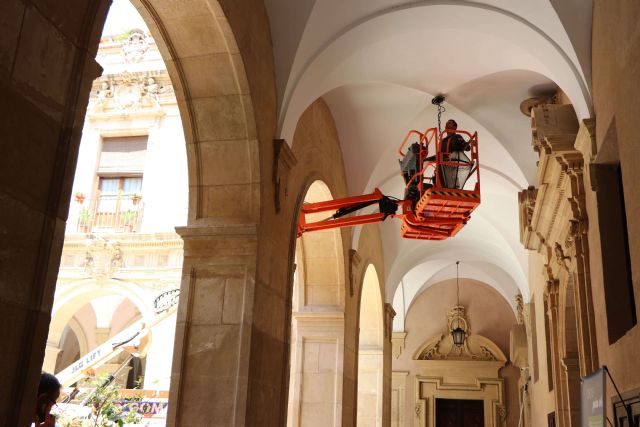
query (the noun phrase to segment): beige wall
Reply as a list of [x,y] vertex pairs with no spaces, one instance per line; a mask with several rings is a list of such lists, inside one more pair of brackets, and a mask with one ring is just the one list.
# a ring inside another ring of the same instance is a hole
[[[447,313],[456,303],[455,279],[438,283],[421,292],[413,301],[407,313],[405,326],[406,336],[405,348],[398,359],[392,359],[393,372],[409,372],[406,382],[405,407],[405,426],[411,426],[415,417],[414,410],[415,399],[414,380],[418,371],[413,360],[421,346],[431,337],[447,333]],[[509,335],[511,327],[517,322],[511,305],[494,289],[484,283],[468,279],[460,279],[460,304],[466,307],[471,333],[481,335],[493,341],[508,358],[509,351]],[[519,370],[510,364],[500,370],[500,377],[504,379],[505,402],[507,407],[507,426],[516,426],[519,412],[518,384]]]
[[[640,318],[640,223],[636,214],[640,209],[640,195],[637,191],[637,184],[640,180],[640,169],[636,166],[640,155],[640,147],[637,142],[638,116],[640,109],[640,58],[640,36],[637,23],[640,18],[640,3],[629,0],[614,2],[595,0],[594,5],[593,38],[593,87],[596,124],[596,145],[601,148],[607,132],[614,118],[623,180],[628,229],[629,246],[636,307],[636,316]],[[593,194],[588,194],[590,227],[589,231],[594,307],[597,323],[598,352],[600,363],[608,366],[622,392],[640,387],[640,369],[633,369],[637,364],[640,341],[640,328],[637,324],[623,337],[612,345],[608,342],[606,314],[604,304],[604,288],[603,279],[597,215],[594,204]],[[611,398],[615,393],[610,386],[608,392]]]

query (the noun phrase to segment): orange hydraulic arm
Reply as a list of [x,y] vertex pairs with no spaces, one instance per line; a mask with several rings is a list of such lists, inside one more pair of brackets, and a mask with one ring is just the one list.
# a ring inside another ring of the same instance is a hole
[[[442,240],[454,236],[467,222],[471,214],[480,203],[480,183],[477,133],[472,134],[463,130],[447,130],[439,133],[437,128],[429,128],[423,133],[413,130],[408,133],[399,148],[401,175],[405,182],[404,200],[386,196],[377,188],[370,194],[320,202],[303,204],[298,221],[298,237],[307,232],[381,222],[388,217],[402,219],[401,236],[405,238],[427,240]],[[462,139],[466,144],[464,151],[457,150],[455,155],[441,147],[447,134],[459,133],[468,139]],[[354,212],[377,204],[378,212],[369,214],[346,216]],[[475,177],[472,189],[465,189],[466,180],[471,176]],[[331,212],[330,216],[322,218],[321,213]],[[408,146],[409,140],[418,140]],[[465,151],[471,156],[467,157]]]
[[[383,195],[380,190],[376,188],[374,192],[367,195],[357,196],[314,203],[307,203],[302,205],[298,225],[298,236],[305,232],[380,222],[384,221],[389,216],[395,217],[399,205],[405,204],[405,202]],[[345,217],[345,215],[378,203],[379,212],[377,213]],[[332,215],[319,221],[308,221],[307,216],[308,215],[334,211],[336,212]]]

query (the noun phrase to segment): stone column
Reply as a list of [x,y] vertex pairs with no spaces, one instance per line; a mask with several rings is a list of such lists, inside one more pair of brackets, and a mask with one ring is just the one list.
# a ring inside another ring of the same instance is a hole
[[95,330],[95,339],[96,347],[100,346],[108,340],[110,334],[111,328],[107,327],[96,327]]
[[49,373],[55,373],[55,369],[61,350],[60,348],[47,344],[45,350],[45,354],[43,363],[42,370]]
[[[195,426],[214,425],[237,426],[245,425],[251,352],[269,352],[263,348],[250,349],[253,312],[257,241],[256,227],[241,226],[199,227],[193,226],[176,229],[184,241],[184,260],[179,309],[177,315],[170,395],[170,405],[167,426]],[[273,312],[274,322],[280,318]],[[267,359],[268,354],[263,354],[262,360]]]
[[384,332],[383,355],[383,380],[382,395],[383,399],[382,418],[382,426],[391,426],[391,414],[392,410],[391,406],[392,392],[392,362],[393,356],[392,352],[393,326],[393,320],[396,314],[395,311],[390,303],[385,303],[384,308]]
[[553,381],[556,409],[556,420],[559,427],[568,427],[565,415],[564,392],[562,386],[564,383],[562,380],[559,352],[559,335],[558,326],[559,322],[558,303],[559,294],[558,283],[555,279],[547,282],[545,293],[545,297],[547,301],[548,312],[546,314],[549,327],[550,337],[550,344],[552,359]]
[[3,150],[11,155],[0,160],[0,291],[0,326],[3,331],[3,350],[0,354],[0,364],[4,369],[0,389],[0,425],[15,427],[31,425],[34,403],[44,357],[57,274],[60,261],[73,177],[85,110],[92,81],[102,71],[94,58],[109,2],[93,0],[72,5],[38,0],[13,0],[2,2],[2,15],[0,57],[0,109],[2,116],[0,131],[3,136]]
[[295,339],[291,362],[293,368],[290,394],[291,398],[290,418],[287,423],[288,426],[319,427],[342,426],[342,410],[344,350],[344,315],[340,312],[295,312],[293,316]]
[[563,380],[567,385],[568,394],[567,399],[568,407],[567,409],[570,426],[575,427],[580,426],[580,364],[578,358],[564,358],[561,360],[562,370],[562,374]]

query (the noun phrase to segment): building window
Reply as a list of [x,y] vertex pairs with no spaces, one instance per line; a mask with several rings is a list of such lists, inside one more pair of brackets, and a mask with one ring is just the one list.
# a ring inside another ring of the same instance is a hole
[[98,194],[95,207],[93,229],[108,229],[114,231],[136,231],[141,217],[141,202],[142,177],[99,177]]
[[632,279],[631,260],[629,247],[622,171],[619,156],[615,121],[613,121],[606,135],[593,167],[594,188],[596,193],[602,260],[605,299],[609,344],[614,343],[633,327],[637,324],[635,299]]
[[138,231],[141,224],[143,206],[142,201],[142,189],[144,165],[146,154],[147,140],[146,136],[104,138],[97,172],[98,178],[96,194],[89,207],[80,219],[80,225],[81,231],[106,232],[127,232]]

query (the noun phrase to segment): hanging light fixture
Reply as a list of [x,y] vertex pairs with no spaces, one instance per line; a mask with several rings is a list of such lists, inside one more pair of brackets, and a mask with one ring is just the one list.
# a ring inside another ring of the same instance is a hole
[[[456,324],[455,328],[451,330],[453,341],[456,346],[461,346],[464,344],[466,332],[460,325],[460,317],[458,312],[456,315],[456,321],[455,319]],[[456,277],[457,299],[457,303],[456,308],[460,306],[459,297],[459,265],[460,261],[456,261]]]

